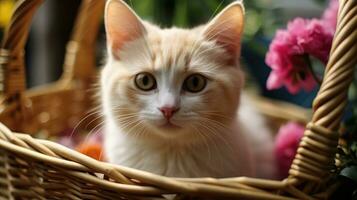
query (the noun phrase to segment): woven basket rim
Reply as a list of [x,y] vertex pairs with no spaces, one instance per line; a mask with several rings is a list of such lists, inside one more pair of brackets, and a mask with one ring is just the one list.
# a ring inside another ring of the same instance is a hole
[[[261,199],[314,199],[327,198],[339,184],[331,184],[331,169],[334,165],[338,138],[338,129],[347,100],[347,89],[353,78],[354,66],[357,62],[357,46],[355,45],[357,38],[357,1],[347,0],[340,0],[340,4],[337,29],[334,38],[329,61],[326,67],[324,79],[318,94],[314,101],[312,120],[307,124],[303,139],[300,143],[297,154],[289,171],[289,177],[281,181],[276,181],[242,177],[220,179],[208,178],[171,178],[98,161],[50,141],[35,139],[26,134],[12,132],[4,125],[0,123],[0,150],[9,153],[6,158],[12,155],[17,155],[16,159],[30,158],[59,171],[68,177],[85,182],[90,182],[104,190],[115,191],[124,195],[157,196],[164,194],[179,194],[190,196],[221,197]],[[6,32],[0,51],[0,86],[1,96],[5,97],[2,103],[3,107],[14,106],[11,109],[21,112],[21,99],[25,89],[24,63],[23,51],[32,17],[36,10],[43,0],[23,0],[18,2],[10,24]],[[101,10],[104,5],[104,1],[92,0],[83,0],[72,38],[69,44],[69,50],[68,57],[75,56],[76,59],[66,59],[63,80],[69,82],[75,79],[85,79],[94,73],[94,65],[92,61],[86,61],[83,56],[93,52],[93,48],[80,48],[94,46],[94,38],[84,34],[86,29],[97,27]],[[89,66],[88,73],[83,73],[79,66]],[[91,27],[89,18],[95,22]],[[99,18],[95,20],[91,17]]]

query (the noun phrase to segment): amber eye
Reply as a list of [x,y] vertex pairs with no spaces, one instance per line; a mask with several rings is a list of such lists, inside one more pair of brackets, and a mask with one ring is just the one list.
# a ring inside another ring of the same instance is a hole
[[150,73],[144,72],[142,73],[140,73],[135,76],[135,83],[136,87],[144,91],[148,91],[152,90],[156,88],[156,81],[154,77]]
[[183,89],[189,92],[196,93],[201,91],[205,88],[207,81],[207,79],[203,76],[199,74],[193,74],[186,78],[186,79],[183,84]]

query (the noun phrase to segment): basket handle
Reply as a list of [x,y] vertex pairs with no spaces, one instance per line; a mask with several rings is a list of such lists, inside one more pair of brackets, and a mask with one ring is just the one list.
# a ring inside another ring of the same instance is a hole
[[92,78],[94,74],[96,74],[95,54],[97,33],[98,33],[101,20],[100,20],[103,14],[105,2],[104,0],[83,0],[75,23],[73,32],[70,40],[67,45],[67,49],[65,57],[64,68],[62,79],[68,80],[77,79],[83,79]]
[[299,145],[298,152],[289,171],[289,179],[299,180],[294,183],[301,183],[305,181],[310,181],[319,183],[327,180],[330,176],[330,172],[335,163],[335,157],[339,136],[338,131],[340,124],[347,102],[348,89],[354,77],[354,68],[357,63],[357,0],[339,0],[339,6],[338,23],[332,46],[328,63],[326,67],[323,82],[317,95],[313,103],[313,116],[311,121],[307,126],[302,140]]
[[[29,30],[33,16],[37,9],[42,4],[43,0],[22,0],[17,3],[9,25],[4,35],[3,41],[1,45],[0,54],[0,93],[10,97],[21,93],[26,89],[24,55],[24,47],[28,37]],[[104,0],[83,0],[71,39],[67,46],[67,50],[65,58],[63,78],[67,79],[80,78],[87,76],[95,71],[95,65],[94,58],[96,33],[98,32],[98,28],[104,5]]]

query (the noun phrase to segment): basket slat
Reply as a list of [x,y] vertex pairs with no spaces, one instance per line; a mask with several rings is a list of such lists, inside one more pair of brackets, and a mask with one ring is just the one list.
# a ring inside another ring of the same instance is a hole
[[[347,100],[347,89],[353,77],[354,66],[357,62],[357,48],[356,44],[357,36],[357,1],[351,0],[340,0],[340,6],[337,29],[322,86],[314,102],[312,120],[307,126],[296,156],[289,172],[289,177],[283,181],[265,180],[243,177],[220,179],[207,178],[181,179],[165,177],[133,169],[102,162],[95,160],[55,143],[45,140],[34,139],[28,135],[11,132],[5,125],[0,125],[0,196],[9,199],[13,198],[60,199],[64,197],[72,199],[113,199],[117,198],[130,199],[164,199],[162,195],[169,194],[177,194],[176,199],[208,198],[251,199],[273,199],[282,200],[305,199],[326,199],[338,185],[330,183],[332,175],[329,170],[333,167],[338,137],[337,131]],[[23,48],[26,40],[31,19],[37,7],[41,4],[43,0],[24,0],[19,2],[14,13],[13,18],[5,36],[0,53],[0,76],[2,96],[1,105],[4,109],[0,114],[0,120],[16,128],[21,123],[29,123],[25,127],[33,130],[38,129],[38,122],[30,119],[36,120],[42,112],[48,112],[54,120],[47,124],[62,127],[66,120],[51,114],[50,108],[60,107],[69,103],[66,101],[59,103],[53,98],[54,103],[46,103],[46,94],[65,96],[71,102],[70,96],[78,93],[88,86],[80,87],[85,81],[78,84],[78,80],[87,79],[95,73],[93,59],[86,59],[89,55],[93,55],[95,36],[88,34],[83,34],[88,30],[95,32],[98,27],[98,19],[103,8],[104,1],[98,0],[84,0],[80,12],[74,33],[67,49],[64,74],[59,82],[39,91],[25,92],[25,83],[23,59]],[[63,116],[83,116],[81,110],[76,113],[63,111]],[[42,100],[28,102],[37,98]],[[48,130],[58,130],[52,127]],[[36,107],[30,106],[36,103]],[[32,110],[32,115],[28,110]]]

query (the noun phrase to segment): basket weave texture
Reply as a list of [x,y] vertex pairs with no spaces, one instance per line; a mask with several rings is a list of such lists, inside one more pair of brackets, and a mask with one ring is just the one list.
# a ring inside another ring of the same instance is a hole
[[84,117],[88,108],[92,106],[87,90],[95,79],[94,49],[96,36],[104,5],[104,0],[83,0],[71,40],[68,45],[63,74],[59,81],[41,88],[25,90],[24,49],[32,17],[43,0],[21,0],[17,5],[2,43],[0,51],[0,123],[0,198],[7,199],[164,199],[164,194],[176,194],[174,199],[259,199],[282,200],[305,199],[327,199],[338,186],[334,181],[331,171],[335,164],[335,156],[338,140],[338,129],[347,101],[347,90],[353,78],[354,66],[357,62],[357,0],[340,0],[340,6],[337,29],[322,85],[313,105],[313,116],[308,124],[287,178],[281,181],[259,179],[244,177],[218,179],[210,178],[169,178],[125,167],[98,161],[50,141],[32,138],[30,135],[16,132],[32,133],[39,130],[44,130],[50,133],[57,133],[65,126],[70,127]]

